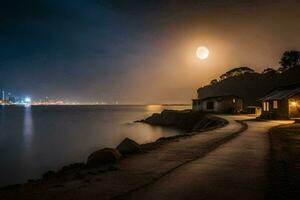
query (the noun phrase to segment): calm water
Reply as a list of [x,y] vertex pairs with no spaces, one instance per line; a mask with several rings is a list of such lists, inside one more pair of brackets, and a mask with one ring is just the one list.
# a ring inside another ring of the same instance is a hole
[[24,182],[30,178],[39,178],[42,174],[48,170],[56,170],[64,165],[76,162],[83,162],[91,152],[97,149],[105,147],[114,147],[122,141],[125,137],[129,137],[140,143],[144,143],[156,140],[158,137],[180,134],[180,132],[174,130],[155,127],[139,123],[131,123],[135,120],[142,119],[150,115],[155,112],[159,112],[165,109],[186,109],[190,107],[178,106],[174,107],[152,106],[59,106],[37,107],[10,107],[0,106],[0,186]]

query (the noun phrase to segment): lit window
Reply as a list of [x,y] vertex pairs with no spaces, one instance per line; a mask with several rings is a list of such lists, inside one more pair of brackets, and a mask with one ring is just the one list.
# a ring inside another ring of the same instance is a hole
[[278,102],[279,101],[275,100],[273,102],[273,109],[278,109]]
[[263,110],[265,111],[269,111],[269,102],[263,102]]
[[291,101],[291,105],[295,107],[296,105],[297,107],[297,102],[293,101],[292,103]]

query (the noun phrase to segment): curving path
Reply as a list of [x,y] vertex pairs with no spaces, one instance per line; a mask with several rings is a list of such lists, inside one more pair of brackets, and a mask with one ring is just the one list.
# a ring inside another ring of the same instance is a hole
[[[267,176],[269,153],[269,144],[267,131],[274,126],[285,123],[290,123],[290,121],[274,121],[262,122],[248,121],[247,123],[249,128],[238,136],[208,154],[204,157],[189,163],[173,171],[152,184],[119,198],[122,199],[165,199],[169,200],[184,199],[207,199],[211,200],[218,199],[249,199],[253,200],[266,199],[268,187],[268,181]],[[241,119],[242,116],[230,117],[225,118],[236,119]]]

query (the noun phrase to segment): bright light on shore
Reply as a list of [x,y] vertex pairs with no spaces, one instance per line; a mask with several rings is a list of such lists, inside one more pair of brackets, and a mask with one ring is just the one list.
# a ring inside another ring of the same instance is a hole
[[31,103],[31,98],[27,97],[25,99],[26,104],[27,103]]

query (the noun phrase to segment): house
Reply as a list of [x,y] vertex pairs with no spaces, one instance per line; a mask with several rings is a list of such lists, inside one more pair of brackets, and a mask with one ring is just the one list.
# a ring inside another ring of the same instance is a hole
[[279,89],[274,91],[268,95],[260,99],[262,103],[262,107],[263,107],[261,118],[270,119],[280,119],[299,118],[300,116],[300,86],[299,84],[297,85],[293,85],[285,87]]
[[217,96],[209,97],[201,99],[194,99],[193,102],[193,110],[196,111],[212,112],[217,113],[240,113],[243,109],[243,101],[240,97],[233,95],[227,95],[225,96]]

